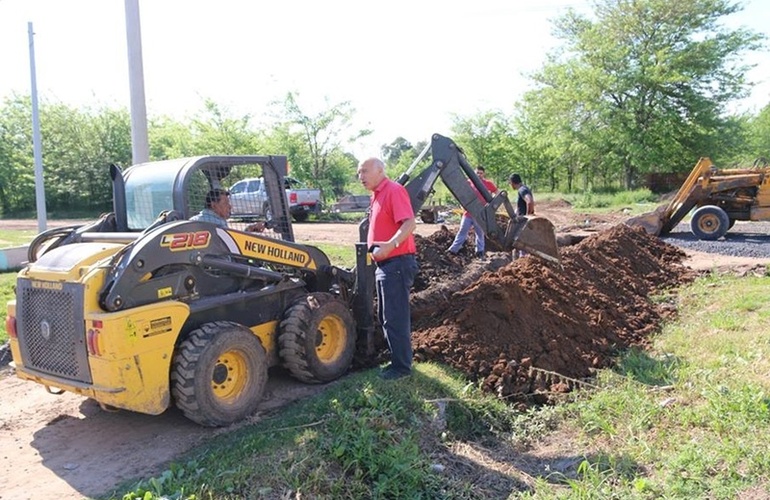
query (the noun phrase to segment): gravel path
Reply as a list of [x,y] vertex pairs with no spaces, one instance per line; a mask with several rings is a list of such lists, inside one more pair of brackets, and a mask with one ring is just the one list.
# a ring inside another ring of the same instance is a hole
[[770,258],[770,222],[737,222],[734,226],[723,238],[713,241],[698,240],[692,233],[688,223],[681,223],[668,235],[661,238],[667,243],[692,250],[703,252],[740,257],[761,258]]

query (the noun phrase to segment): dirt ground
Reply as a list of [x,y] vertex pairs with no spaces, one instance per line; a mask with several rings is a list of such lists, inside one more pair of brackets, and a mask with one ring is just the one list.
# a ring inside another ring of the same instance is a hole
[[[672,303],[649,300],[651,294],[690,281],[700,269],[730,269],[745,273],[769,262],[753,259],[725,258],[711,254],[685,253],[643,233],[616,224],[626,216],[622,213],[599,216],[575,213],[568,204],[562,202],[539,205],[539,213],[551,219],[561,236],[570,235],[581,242],[561,249],[562,267],[551,265],[529,256],[511,263],[504,254],[491,254],[484,262],[472,258],[472,237],[456,258],[445,254],[457,225],[417,225],[421,270],[415,285],[412,305],[415,355],[418,360],[438,360],[461,370],[487,390],[525,406],[576,388],[599,368],[609,365],[616,350],[633,345],[643,345],[662,319],[676,313]],[[0,377],[0,499],[41,499],[90,497],[105,494],[124,480],[160,473],[168,461],[207,439],[233,429],[205,429],[188,421],[174,408],[159,416],[104,411],[95,402],[71,394],[51,395],[38,385],[16,379],[6,366]],[[268,418],[275,409],[327,387],[299,384],[280,371],[272,372],[267,394],[256,415],[242,425]],[[307,223],[294,225],[297,241],[351,243],[357,240],[356,224]],[[34,221],[20,222],[0,221],[3,228],[36,228]]]

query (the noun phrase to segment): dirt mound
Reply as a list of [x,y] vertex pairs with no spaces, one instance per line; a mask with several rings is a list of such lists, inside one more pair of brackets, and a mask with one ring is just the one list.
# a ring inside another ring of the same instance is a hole
[[541,208],[546,207],[550,209],[572,209],[572,204],[568,201],[561,198],[551,199],[553,200],[543,201],[539,202],[538,204]]
[[416,277],[413,287],[413,292],[421,292],[456,279],[474,259],[475,243],[475,238],[473,230],[456,256],[447,251],[453,242],[456,234],[443,225],[439,229],[427,238],[415,234],[415,240],[418,251],[417,257],[420,267],[420,271]]
[[[439,361],[451,365],[499,396],[524,401],[532,395],[570,390],[569,379],[579,380],[591,376],[596,368],[608,366],[617,350],[645,343],[649,334],[658,327],[667,305],[657,305],[649,299],[652,293],[692,280],[694,273],[682,265],[685,253],[640,230],[620,225],[594,235],[573,246],[561,249],[562,269],[531,257],[523,258],[486,273],[458,293],[443,292],[439,307],[429,308],[419,301],[412,307],[415,359]],[[436,241],[431,237],[420,239],[421,275],[446,263],[447,235],[436,232]],[[457,278],[464,270],[449,261],[450,272]]]

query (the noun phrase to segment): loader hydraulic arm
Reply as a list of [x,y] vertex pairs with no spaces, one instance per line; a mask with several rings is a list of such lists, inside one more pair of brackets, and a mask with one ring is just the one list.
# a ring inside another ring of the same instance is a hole
[[[217,227],[209,223],[190,221],[178,221],[162,225],[138,236],[113,258],[100,295],[100,304],[103,309],[111,312],[169,299],[190,301],[206,297],[216,297],[250,288],[300,281],[310,282],[315,289],[330,290],[335,274],[327,256],[317,248],[310,246],[251,233]],[[95,233],[86,235],[86,239],[103,236]]]
[[[546,218],[529,216],[517,216],[505,190],[501,190],[494,195],[488,190],[467,160],[461,149],[451,139],[434,133],[429,147],[433,160],[429,166],[411,179],[410,172],[427,152],[427,146],[409,170],[398,179],[399,183],[405,186],[410,198],[414,212],[418,213],[433,190],[433,186],[439,177],[464,209],[480,224],[489,242],[500,251],[509,251],[515,248],[526,251],[553,262],[559,262],[558,252],[553,225]],[[508,217],[508,222],[500,224],[495,214],[502,205]]]

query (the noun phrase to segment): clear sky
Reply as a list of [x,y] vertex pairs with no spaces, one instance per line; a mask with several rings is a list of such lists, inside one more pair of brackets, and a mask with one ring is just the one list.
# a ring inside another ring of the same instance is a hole
[[[379,154],[379,146],[401,135],[414,142],[428,139],[433,132],[449,133],[452,114],[467,115],[496,108],[510,113],[514,102],[530,87],[526,74],[539,69],[556,41],[551,36],[551,20],[570,7],[589,14],[589,0],[393,0],[377,2],[362,0],[291,1],[217,0],[139,0],[147,111],[151,117],[166,114],[183,119],[201,111],[204,98],[211,98],[235,115],[250,114],[259,120],[266,116],[271,101],[284,97],[287,91],[299,91],[301,108],[310,112],[328,107],[325,98],[331,103],[350,101],[356,110],[356,126],[374,129],[374,135],[354,148],[359,154]],[[124,0],[0,0],[0,98],[15,93],[30,94],[28,22],[33,22],[38,91],[41,101],[59,101],[76,106],[129,106],[128,73]],[[751,56],[747,61],[760,64],[748,76],[759,83],[750,99],[741,104],[740,109],[755,111],[770,102],[770,63],[767,52]],[[770,36],[770,1],[747,0],[745,12],[727,19],[730,26],[744,26]]]

